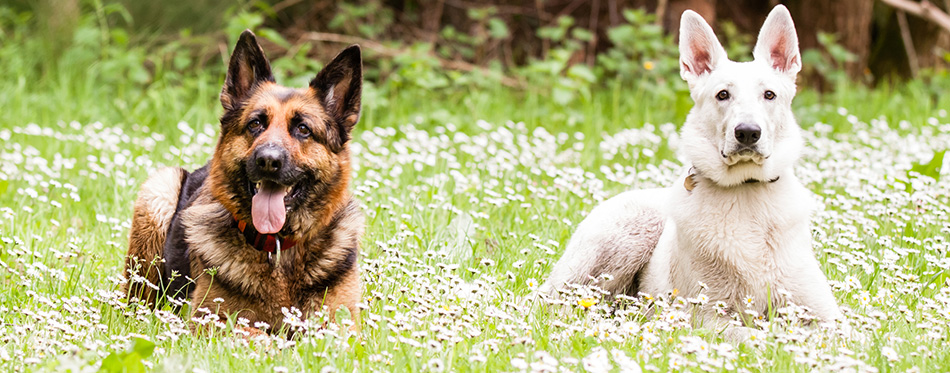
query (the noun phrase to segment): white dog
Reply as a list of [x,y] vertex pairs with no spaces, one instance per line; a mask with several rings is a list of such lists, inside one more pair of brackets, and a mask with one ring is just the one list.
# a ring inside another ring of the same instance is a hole
[[[826,279],[812,251],[810,225],[812,197],[795,176],[793,168],[804,142],[790,106],[796,91],[795,79],[801,67],[797,35],[789,11],[781,4],[773,9],[762,27],[754,51],[754,61],[741,63],[730,61],[710,26],[697,13],[688,10],[681,16],[680,31],[681,76],[687,81],[694,104],[682,130],[682,153],[693,167],[670,188],[624,192],[597,206],[578,227],[565,252],[541,290],[549,294],[569,283],[586,284],[606,273],[610,276],[596,284],[614,294],[636,295],[640,292],[655,295],[677,293],[681,296],[697,296],[702,290],[711,303],[724,301],[730,312],[741,312],[753,300],[753,308],[764,315],[770,302],[774,307],[790,302],[807,307],[823,321],[838,319],[841,315]],[[728,326],[728,321],[711,310],[694,318],[694,325],[718,328]],[[754,331],[746,328],[727,328],[727,334],[739,339]]]

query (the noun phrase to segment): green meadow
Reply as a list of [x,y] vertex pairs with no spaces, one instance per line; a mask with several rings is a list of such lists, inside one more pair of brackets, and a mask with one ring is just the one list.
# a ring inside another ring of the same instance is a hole
[[[535,294],[585,214],[605,199],[629,189],[668,186],[687,167],[678,159],[679,131],[692,102],[677,74],[658,67],[615,79],[600,73],[541,74],[543,65],[516,75],[520,83],[511,88],[491,74],[442,72],[415,49],[395,58],[363,48],[367,69],[389,69],[387,74],[368,74],[364,87],[362,115],[351,144],[355,166],[352,190],[368,218],[360,256],[364,294],[360,335],[350,335],[333,323],[341,315],[312,315],[307,322],[288,309],[288,322],[298,334],[246,339],[234,333],[234,322],[127,303],[119,289],[134,200],[140,183],[161,166],[199,167],[209,160],[219,132],[220,93],[227,53],[213,53],[203,60],[181,52],[204,42],[231,46],[244,24],[234,21],[219,40],[151,41],[141,44],[94,16],[84,17],[71,45],[57,50],[34,29],[28,16],[0,7],[0,371],[138,372],[523,371],[943,371],[950,367],[950,182],[950,169],[943,157],[950,144],[950,75],[929,71],[916,80],[867,86],[840,80],[824,93],[802,84],[793,106],[807,142],[796,171],[819,204],[812,221],[814,250],[855,335],[812,325],[801,309],[781,309],[757,321],[768,337],[734,345],[713,331],[690,326],[689,308],[713,306],[674,296],[615,307],[593,288],[578,289],[552,305]],[[325,63],[297,54],[268,51],[280,84],[302,87]],[[214,336],[194,336],[189,330],[195,323],[212,325]]]

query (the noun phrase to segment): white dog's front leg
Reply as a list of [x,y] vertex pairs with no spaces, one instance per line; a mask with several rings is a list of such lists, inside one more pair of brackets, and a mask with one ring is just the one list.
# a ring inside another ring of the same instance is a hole
[[793,291],[793,302],[811,309],[820,320],[820,322],[826,323],[834,323],[843,318],[841,311],[828,283],[827,279],[821,270],[817,261],[813,257],[805,263],[804,268],[800,271],[800,275],[794,276],[788,280],[795,289]]

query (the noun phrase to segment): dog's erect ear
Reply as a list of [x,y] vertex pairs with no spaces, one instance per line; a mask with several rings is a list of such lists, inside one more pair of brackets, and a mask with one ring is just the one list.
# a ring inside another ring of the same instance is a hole
[[725,51],[708,23],[697,13],[691,10],[686,10],[682,15],[680,23],[679,48],[680,52],[681,77],[688,82],[710,72],[723,60],[727,58]]
[[269,63],[256,39],[255,35],[249,30],[245,30],[241,35],[230,58],[228,71],[220,97],[223,107],[227,110],[237,109],[240,103],[248,98],[255,85],[265,81],[270,82],[275,82]]
[[315,78],[310,82],[310,86],[323,104],[327,113],[339,127],[342,143],[346,143],[349,134],[359,119],[361,107],[362,67],[361,52],[359,45],[353,45],[346,48],[321,70]]
[[790,14],[786,7],[778,4],[769,14],[760,31],[753,53],[755,59],[765,61],[776,70],[794,77],[802,69],[801,60],[796,30]]

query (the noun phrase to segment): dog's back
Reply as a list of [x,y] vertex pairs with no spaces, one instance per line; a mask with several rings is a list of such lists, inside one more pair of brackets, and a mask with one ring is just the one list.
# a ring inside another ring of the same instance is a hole
[[187,175],[182,187],[175,213],[168,229],[168,233],[163,247],[164,267],[161,284],[162,290],[169,295],[175,297],[187,297],[191,287],[188,278],[190,274],[190,262],[188,256],[188,244],[185,239],[185,228],[181,221],[181,214],[187,207],[193,203],[198,194],[198,189],[204,185],[208,175],[208,165],[206,165]]
[[162,285],[162,278],[166,270],[164,251],[167,236],[177,211],[182,190],[189,173],[181,167],[169,167],[158,170],[143,183],[135,203],[124,273],[128,280],[123,290],[130,299],[141,299],[153,305]]
[[[597,206],[580,225],[570,241],[562,258],[557,262],[548,279],[540,289],[545,294],[552,295],[566,284],[593,284],[613,294],[636,295],[639,289],[638,275],[651,258],[667,223],[667,215],[661,202],[668,200],[669,191],[665,189],[649,189],[622,193]],[[604,274],[611,275],[605,278]]]

